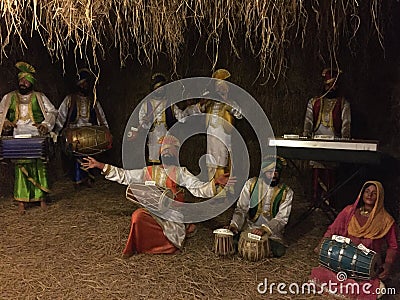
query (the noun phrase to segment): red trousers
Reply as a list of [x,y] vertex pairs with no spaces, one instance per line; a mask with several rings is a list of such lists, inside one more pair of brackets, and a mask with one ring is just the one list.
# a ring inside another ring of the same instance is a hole
[[148,211],[142,208],[140,208],[133,212],[132,216],[130,233],[123,253],[128,255],[136,253],[166,254],[170,254],[174,253],[178,250],[165,236],[161,227],[151,215]]

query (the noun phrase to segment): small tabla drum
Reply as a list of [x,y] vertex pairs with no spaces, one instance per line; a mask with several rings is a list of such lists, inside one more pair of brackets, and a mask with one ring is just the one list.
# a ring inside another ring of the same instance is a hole
[[246,230],[241,233],[238,246],[238,251],[240,256],[247,260],[252,261],[258,261],[271,256],[271,252],[269,242],[268,235],[264,234],[263,236],[256,235],[251,233],[251,230]]
[[214,243],[213,250],[216,255],[223,256],[229,256],[234,254],[235,252],[233,241],[233,232],[228,229],[220,228],[222,229],[217,229],[213,231],[214,237]]
[[21,138],[5,137],[1,137],[0,142],[0,155],[2,158],[15,159],[46,159],[48,154],[48,144],[49,142],[48,137],[44,136],[36,136],[38,137]]
[[144,207],[155,213],[162,213],[169,209],[171,203],[174,199],[172,191],[169,189],[162,188],[154,185],[138,184],[129,184],[126,190],[126,198],[131,201]]
[[351,278],[368,280],[376,277],[379,271],[381,260],[379,255],[374,251],[367,248],[361,244],[357,246],[352,243],[349,238],[334,235],[331,239],[328,238],[324,239],[320,247],[319,258],[319,263],[323,266],[335,272],[344,271]]
[[65,143],[66,152],[69,153],[71,152],[75,154],[82,155],[93,155],[98,154],[107,150],[112,147],[112,136],[109,130],[106,126],[82,126],[84,127],[70,128],[66,128],[63,132],[63,136]]

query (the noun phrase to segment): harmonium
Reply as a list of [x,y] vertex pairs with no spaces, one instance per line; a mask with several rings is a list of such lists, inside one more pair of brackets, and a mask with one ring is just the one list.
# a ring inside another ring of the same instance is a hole
[[317,136],[311,139],[294,135],[286,135],[279,138],[269,138],[269,147],[276,147],[277,154],[286,158],[304,160],[314,160],[340,162],[348,163],[371,164],[380,164],[381,158],[381,153],[378,148],[378,141],[374,140],[367,140],[345,139],[331,138],[323,136]]
[[48,141],[48,137],[44,136],[34,136],[17,138],[10,136],[2,136],[0,139],[0,159],[41,159],[45,160],[47,157]]

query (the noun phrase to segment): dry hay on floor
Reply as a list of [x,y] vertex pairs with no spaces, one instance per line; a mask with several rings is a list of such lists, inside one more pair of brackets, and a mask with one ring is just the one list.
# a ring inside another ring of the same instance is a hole
[[[317,265],[317,257],[311,252],[325,228],[321,226],[313,227],[309,225],[313,218],[322,217],[317,214],[290,232],[289,237],[290,247],[286,255],[279,259],[266,259],[254,263],[243,260],[235,256],[231,259],[216,257],[212,251],[213,238],[212,230],[227,224],[233,209],[209,221],[197,225],[199,230],[195,237],[188,240],[182,253],[175,255],[136,255],[125,261],[121,255],[129,230],[130,216],[135,207],[132,203],[124,199],[124,186],[98,179],[93,189],[85,188],[78,192],[74,191],[70,182],[56,182],[53,188],[52,202],[46,212],[39,207],[30,208],[24,216],[19,216],[16,205],[8,198],[0,198],[0,234],[1,238],[0,251],[0,299],[270,299],[270,295],[257,293],[257,285],[267,279],[269,283],[296,283],[301,284],[307,281],[311,268]],[[275,290],[272,299],[303,299],[322,298],[321,296],[299,295],[281,295]]]

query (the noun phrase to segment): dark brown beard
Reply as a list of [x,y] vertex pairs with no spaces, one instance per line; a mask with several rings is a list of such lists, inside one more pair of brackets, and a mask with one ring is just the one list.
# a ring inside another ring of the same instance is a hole
[[23,95],[29,94],[33,89],[33,86],[27,87],[23,85],[19,85],[19,93]]
[[165,165],[171,165],[178,166],[178,159],[174,156],[167,155],[163,155],[162,157],[161,155],[161,162]]

